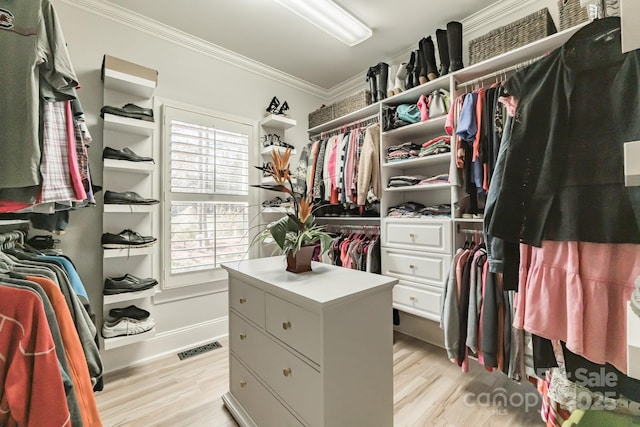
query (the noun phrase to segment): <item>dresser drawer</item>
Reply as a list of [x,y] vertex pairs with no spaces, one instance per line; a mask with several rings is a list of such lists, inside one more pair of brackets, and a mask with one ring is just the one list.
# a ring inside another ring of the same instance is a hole
[[383,247],[389,247],[451,254],[451,236],[452,224],[451,220],[435,221],[430,221],[406,219],[394,219],[389,220],[385,220],[383,226]]
[[232,355],[230,358],[230,391],[246,411],[251,417],[256,425],[261,426],[302,426],[303,424],[296,419],[254,376]]
[[411,251],[388,248],[382,248],[381,256],[382,268],[382,274],[427,285],[444,288],[450,266],[450,256],[437,254],[421,253]]
[[322,376],[318,371],[289,351],[274,341],[270,341],[268,345],[260,349],[261,364],[256,374],[266,382],[284,402],[285,402],[307,423],[311,425],[323,425],[322,420],[323,407],[322,398]]
[[229,277],[229,306],[262,327],[264,327],[265,311],[265,299],[263,291],[245,283],[237,278]]
[[231,353],[245,363],[260,378],[267,384],[302,417],[310,423],[316,425],[321,413],[321,408],[318,404],[321,398],[321,378],[320,373],[281,345],[273,338],[233,312],[230,315],[230,343]]
[[311,312],[291,303],[267,293],[265,298],[266,300],[266,330],[286,344],[315,362],[319,364],[320,358],[320,346],[321,340],[320,321],[320,317],[318,313]]
[[416,287],[407,282],[401,280],[399,284],[394,286],[393,293],[393,300],[394,308],[425,318],[436,321],[440,321],[443,293],[440,289],[425,287]]
[[231,350],[236,356],[252,369],[257,372],[264,370],[263,358],[264,348],[273,344],[271,340],[265,334],[265,333],[257,328],[251,323],[239,316],[235,312],[231,312],[229,316],[229,342]]

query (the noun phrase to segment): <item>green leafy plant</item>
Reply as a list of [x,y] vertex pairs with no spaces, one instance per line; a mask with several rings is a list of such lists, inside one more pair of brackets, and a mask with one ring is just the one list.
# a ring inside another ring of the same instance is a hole
[[293,202],[293,213],[288,213],[277,221],[271,223],[262,231],[256,237],[252,243],[262,242],[271,237],[286,256],[290,252],[294,255],[304,246],[320,243],[322,254],[328,250],[332,241],[332,237],[324,231],[323,227],[315,223],[315,218],[312,213],[313,209],[313,203],[306,191],[295,192],[289,167],[289,160],[292,151],[288,149],[283,153],[274,149],[271,155],[271,166],[257,168],[267,173],[277,182],[271,185],[263,184],[252,186],[288,194]]

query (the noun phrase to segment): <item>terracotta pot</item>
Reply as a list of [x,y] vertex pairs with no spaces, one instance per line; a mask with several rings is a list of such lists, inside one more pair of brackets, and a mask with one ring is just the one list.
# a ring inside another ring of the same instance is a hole
[[311,263],[313,255],[315,249],[315,245],[310,245],[304,246],[294,255],[292,252],[288,252],[287,257],[287,266],[286,271],[297,273],[311,271]]

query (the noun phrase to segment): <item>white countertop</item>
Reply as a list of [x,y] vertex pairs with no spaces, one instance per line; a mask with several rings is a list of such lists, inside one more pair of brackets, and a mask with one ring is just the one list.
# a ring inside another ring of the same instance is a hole
[[397,279],[386,276],[359,271],[317,262],[312,262],[312,271],[298,274],[286,271],[286,261],[283,255],[242,261],[221,265],[232,275],[237,275],[257,286],[267,286],[272,293],[285,293],[290,296],[294,295],[312,304],[328,304],[339,303],[356,295],[391,287],[398,282]]

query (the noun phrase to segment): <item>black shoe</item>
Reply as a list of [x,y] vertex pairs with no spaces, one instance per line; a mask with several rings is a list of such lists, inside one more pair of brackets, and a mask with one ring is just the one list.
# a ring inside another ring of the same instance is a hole
[[158,284],[157,280],[152,278],[139,278],[130,274],[126,274],[121,277],[109,277],[105,278],[103,294],[108,295],[130,292],[135,292],[149,289]]
[[133,152],[133,151],[126,147],[121,150],[117,150],[109,147],[105,147],[103,151],[103,159],[125,160],[135,162],[153,162],[155,163],[153,158],[149,157],[140,156]]
[[101,112],[101,117],[104,118],[104,113],[112,114],[120,116],[154,122],[154,117],[152,108],[144,108],[131,103],[129,103],[120,108],[111,106],[106,106],[102,107]]
[[146,199],[141,196],[137,193],[132,191],[118,192],[109,191],[107,190],[104,194],[104,204],[126,204],[149,205],[158,204],[160,200],[150,199]]
[[109,311],[109,316],[117,320],[123,318],[129,318],[137,320],[142,320],[146,319],[150,316],[149,312],[134,305],[132,305],[125,308],[114,308]]
[[106,233],[102,234],[102,244],[103,248],[113,249],[116,248],[145,247],[151,246],[158,240],[151,236],[143,236],[136,232],[127,229],[122,231],[118,234]]
[[449,56],[449,51],[448,42],[447,31],[442,29],[436,29],[436,37],[440,62],[440,67],[438,71],[439,75],[442,76],[448,74],[450,61]]
[[462,59],[462,25],[460,22],[452,21],[447,24],[447,41],[449,50],[450,66],[449,71],[453,72],[463,68],[464,67]]

